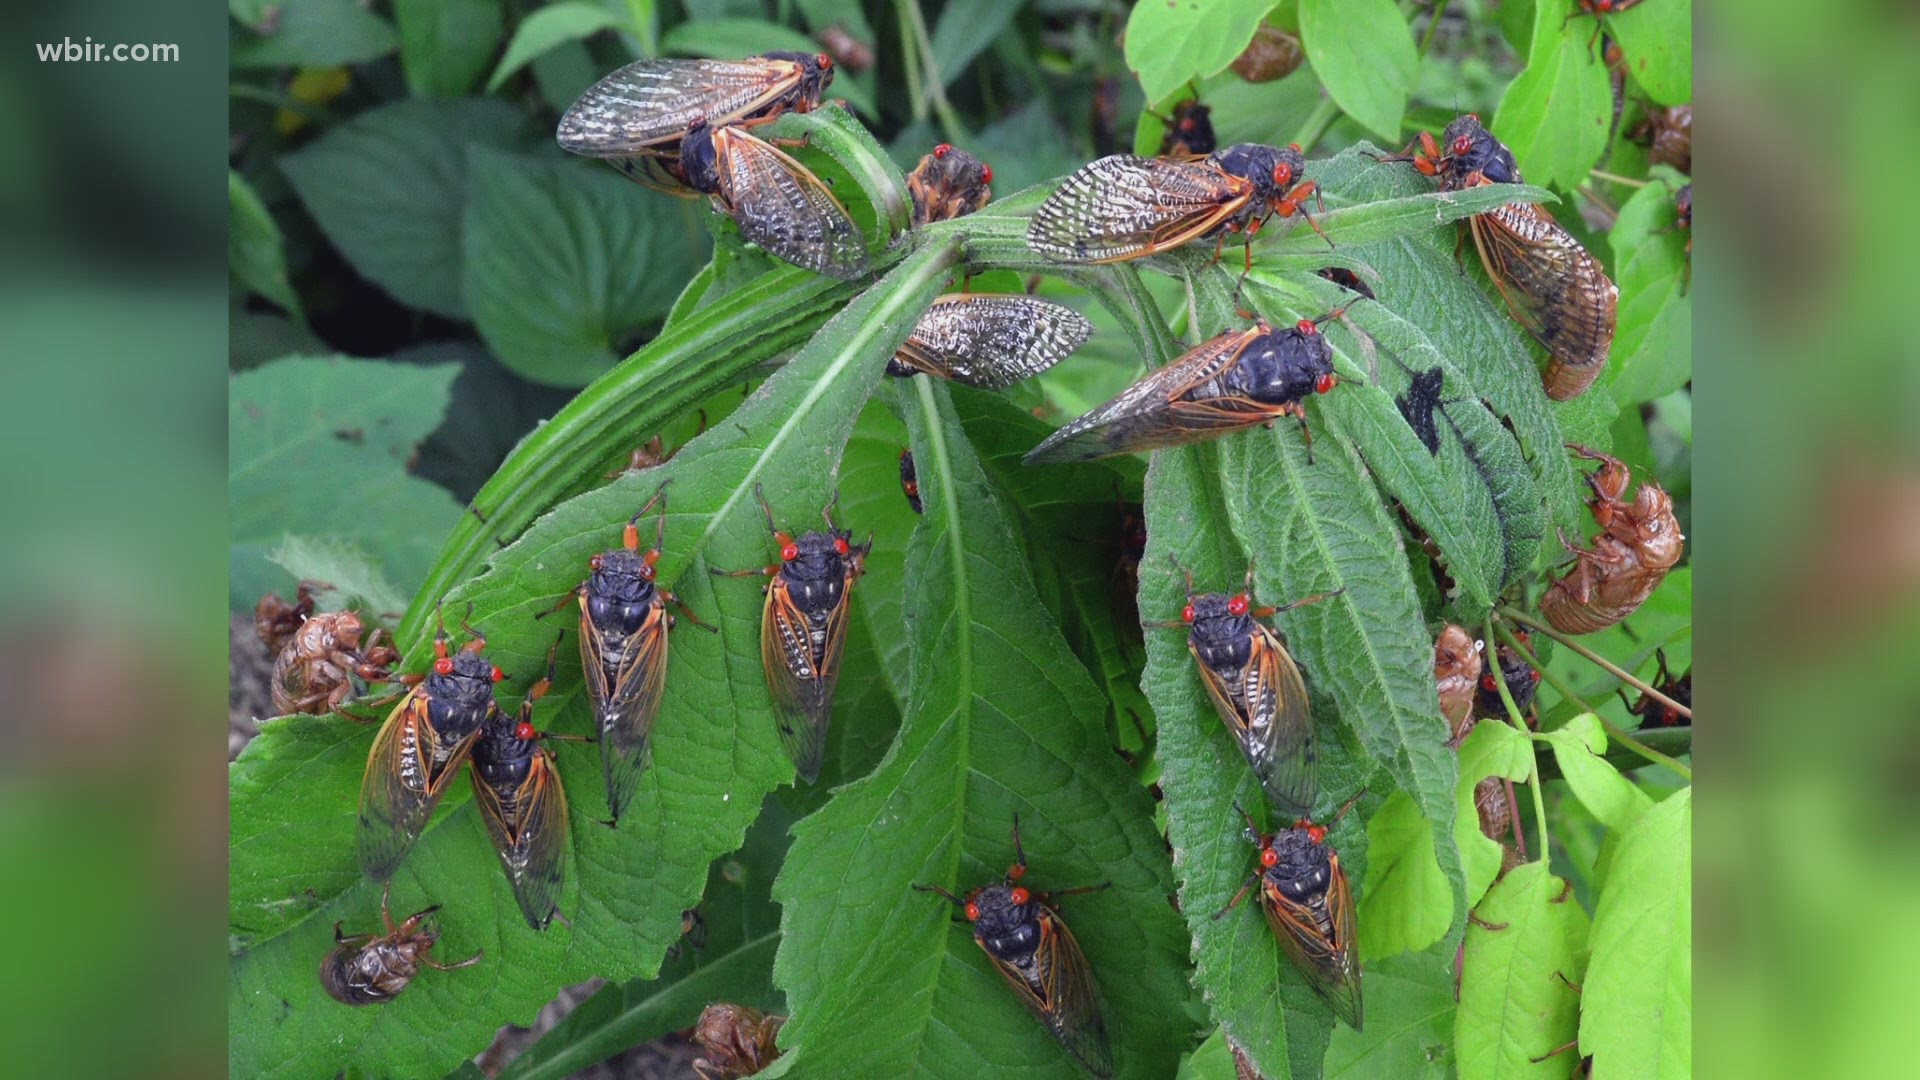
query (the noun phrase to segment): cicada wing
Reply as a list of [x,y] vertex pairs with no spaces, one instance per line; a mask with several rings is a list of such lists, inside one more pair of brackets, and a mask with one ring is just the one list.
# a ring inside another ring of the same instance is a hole
[[653,606],[637,632],[616,642],[601,632],[583,607],[580,628],[581,651],[589,700],[594,713],[610,817],[616,821],[629,802],[646,765],[650,737],[663,697],[668,641],[665,604],[657,596]]
[[1093,161],[1068,177],[1037,207],[1027,230],[1027,245],[1051,259],[1074,262],[1106,262],[1126,260],[1177,247],[1212,231],[1245,206],[1253,191],[1252,184],[1201,161],[1172,161],[1128,155],[1114,155]]
[[[824,756],[825,736],[833,686],[837,671],[838,649],[833,651],[834,669],[823,666],[823,649],[815,649],[807,614],[793,603],[784,581],[777,577],[769,584],[762,626],[762,659],[781,742],[804,782],[814,783]],[[844,624],[842,620],[839,639],[844,642]],[[844,621],[844,600],[841,615]]]
[[721,194],[743,237],[775,256],[800,267],[837,278],[852,279],[867,273],[868,261],[864,238],[844,207],[809,169],[777,148],[740,129],[723,127],[712,131]]
[[1305,904],[1291,900],[1263,879],[1261,886],[1262,908],[1279,945],[1317,993],[1326,1001],[1334,1013],[1357,1031],[1362,1027],[1361,967],[1358,960],[1353,897],[1336,854],[1331,858],[1331,881],[1323,895]]
[[371,749],[361,791],[357,825],[357,842],[360,866],[370,879],[385,880],[398,867],[424,828],[445,788],[464,762],[479,733],[479,728],[453,744],[446,744],[432,724],[426,694],[416,687],[400,701],[378,731]]
[[1229,370],[1258,333],[1250,330],[1217,335],[1156,371],[1150,372],[1116,397],[1056,431],[1025,456],[1026,464],[1087,460],[1204,440],[1271,419],[1275,411],[1246,399],[1221,397],[1200,401],[1181,400],[1184,395]]
[[1110,1045],[1088,962],[1063,920],[1053,910],[1044,908],[1039,918],[1041,938],[1026,968],[1001,959],[983,948],[996,971],[1026,1006],[1043,1023],[1068,1052],[1096,1077],[1111,1077],[1113,1070]]
[[561,147],[571,152],[596,157],[620,157],[651,149],[672,149],[699,119],[716,126],[755,116],[792,92],[805,74],[799,63],[760,57],[738,60],[647,58],[618,69],[590,87],[563,115],[555,135]]
[[1083,344],[1092,333],[1091,324],[1077,312],[1060,304],[1024,295],[961,293],[938,297],[921,317],[897,355],[905,363],[923,372],[984,389],[1001,389],[1048,369]]
[[691,199],[699,197],[700,193],[686,183],[683,175],[676,171],[679,159],[676,155],[639,154],[632,156],[605,159],[630,179],[652,190],[680,198]]
[[475,802],[525,920],[535,929],[544,929],[556,910],[564,881],[563,856],[566,848],[567,808],[564,791],[551,755],[544,749],[537,749],[523,782],[511,791],[495,791],[474,769],[472,776]]
[[1506,204],[1470,219],[1470,229],[1488,275],[1496,285],[1513,316],[1549,353],[1552,361],[1546,378],[1549,395],[1560,401],[1576,396],[1590,386],[1604,367],[1615,329],[1618,292],[1597,260],[1545,210],[1534,204]]
[[1245,698],[1249,716],[1248,732],[1241,746],[1271,803],[1287,813],[1302,815],[1312,812],[1316,789],[1310,713],[1305,684],[1299,668],[1278,638],[1262,626],[1255,640],[1246,674]]

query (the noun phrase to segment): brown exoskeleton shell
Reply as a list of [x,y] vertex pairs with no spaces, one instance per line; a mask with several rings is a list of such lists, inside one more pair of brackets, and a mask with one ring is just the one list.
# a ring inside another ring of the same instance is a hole
[[693,1040],[704,1050],[704,1056],[691,1063],[694,1071],[705,1080],[733,1080],[754,1075],[772,1063],[781,1054],[774,1042],[785,1017],[770,1016],[752,1008],[728,1003],[717,1003],[705,1007],[693,1030]]
[[1483,664],[1481,652],[1472,636],[1463,628],[1449,623],[1436,640],[1434,650],[1434,673],[1441,712],[1448,722],[1451,735],[1449,744],[1456,747],[1471,729],[1473,723],[1472,710],[1477,684]]
[[1620,460],[1570,443],[1569,448],[1582,457],[1602,462],[1600,468],[1587,479],[1595,494],[1588,504],[1602,531],[1587,550],[1562,540],[1577,561],[1571,571],[1551,586],[1541,600],[1540,611],[1550,625],[1567,634],[1582,634],[1600,631],[1626,618],[1646,600],[1684,553],[1684,541],[1668,495],[1653,481],[1642,482],[1631,503],[1623,499],[1631,479],[1627,467]]
[[322,714],[336,710],[354,691],[354,678],[371,683],[389,678],[391,666],[401,659],[395,649],[380,643],[385,632],[377,628],[362,647],[363,623],[354,611],[312,614],[284,644],[274,661],[270,689],[276,715],[303,713]]
[[317,582],[301,581],[298,586],[295,603],[289,604],[275,593],[267,593],[260,598],[255,609],[256,630],[269,656],[277,656],[314,610],[315,605],[312,590],[321,586]]
[[386,934],[343,936],[337,922],[335,929],[336,946],[322,960],[318,975],[328,995],[346,1005],[384,1004],[405,989],[422,966],[448,971],[473,965],[482,958],[483,952],[454,964],[441,964],[428,956],[439,935],[431,926],[423,928],[423,921],[440,907],[436,904],[410,916],[396,927],[388,910],[388,890],[383,890],[380,913]]

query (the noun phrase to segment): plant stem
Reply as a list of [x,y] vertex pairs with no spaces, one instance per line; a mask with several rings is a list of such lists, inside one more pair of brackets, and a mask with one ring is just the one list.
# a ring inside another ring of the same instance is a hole
[[1617,183],[1636,188],[1648,186],[1648,181],[1635,179],[1603,171],[1597,168],[1590,170],[1590,175],[1602,180]]
[[1303,153],[1310,152],[1340,113],[1340,109],[1329,96],[1322,99],[1304,122],[1292,141],[1300,145]]
[[1499,610],[1501,616],[1524,625],[1546,636],[1605,670],[1620,680],[1691,720],[1692,716],[1690,708],[1675,701],[1663,692],[1628,672],[1569,637],[1560,633],[1550,625],[1510,607],[1502,606]]
[[[931,47],[930,33],[917,0],[897,0],[896,5],[903,23],[903,37],[907,34],[909,25],[925,65],[925,78],[923,86],[910,88],[914,98],[915,120],[925,117],[925,98],[931,98],[934,111],[938,114],[943,131],[948,141],[962,142],[969,132],[945,95],[944,83]],[[912,54],[913,46],[909,43],[908,52]]]
[[1446,9],[1448,0],[1440,0],[1434,6],[1431,14],[1429,27],[1419,48],[1419,57],[1424,58],[1427,54],[1435,36],[1435,32]]
[[1634,752],[1650,763],[1663,765],[1691,783],[1691,769],[1676,759],[1661,753],[1644,744],[1610,722],[1596,709],[1581,698],[1554,673],[1547,669],[1518,637],[1503,626],[1498,630],[1505,643],[1516,649],[1564,697],[1580,706],[1582,710],[1595,716],[1610,739]]
[[[1540,751],[1530,742],[1530,772],[1527,783],[1532,792],[1540,850],[1539,861],[1546,865],[1550,859],[1550,844],[1538,756]],[[1523,719],[1504,677],[1500,677],[1499,661],[1497,648],[1489,647],[1487,659],[1496,675],[1495,682],[1510,722],[1523,738],[1531,740],[1532,736]],[[1489,612],[1483,633],[1483,639],[1491,644],[1494,640],[1494,618]],[[1521,832],[1516,821],[1515,832]]]
[[907,10],[914,7],[912,0],[895,0],[896,15],[900,25],[901,45],[912,119],[916,122],[923,121],[928,112],[919,64],[919,53],[913,34],[914,21]]

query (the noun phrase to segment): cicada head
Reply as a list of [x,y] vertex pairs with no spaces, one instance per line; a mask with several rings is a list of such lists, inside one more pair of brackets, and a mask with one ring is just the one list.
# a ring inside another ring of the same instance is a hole
[[1440,164],[1445,181],[1457,184],[1476,172],[1494,183],[1520,183],[1521,177],[1512,155],[1482,124],[1476,114],[1463,114],[1444,128],[1441,142],[1442,158]]
[[1275,147],[1251,143],[1239,143],[1210,154],[1209,161],[1222,171],[1249,181],[1254,187],[1252,203],[1261,206],[1270,206],[1279,202],[1302,177],[1304,170],[1304,157],[1297,146]]
[[1040,923],[1041,906],[1033,899],[1028,889],[1015,883],[986,886],[976,892],[965,902],[965,913],[974,926],[975,938],[992,957],[1005,962],[1017,962],[1031,955],[1040,943],[1042,935]]
[[589,601],[599,599],[623,605],[640,605],[649,602],[655,594],[654,568],[643,553],[620,548],[600,553],[590,563],[592,573],[588,583]]
[[702,119],[691,126],[680,145],[679,168],[688,186],[699,192],[711,195],[719,190],[720,184],[712,128]]
[[1250,659],[1256,625],[1249,613],[1251,602],[1246,594],[1205,593],[1191,597],[1182,612],[1182,619],[1189,627],[1189,644],[1205,665],[1216,670],[1231,670],[1244,667]]
[[[492,704],[494,684],[504,678],[502,671],[476,652],[462,650],[452,655],[436,658],[422,688],[434,711],[434,721],[437,726],[444,725],[449,732],[471,731],[486,716]],[[454,715],[471,718],[471,722],[445,722]]]
[[[1498,649],[1497,667],[1517,710],[1524,714],[1532,705],[1541,675],[1524,660],[1517,651],[1506,645]],[[1506,712],[1493,666],[1489,666],[1481,675],[1478,681],[1475,706],[1479,716],[1505,717]]]
[[1266,881],[1282,895],[1299,904],[1326,893],[1332,883],[1331,851],[1325,844],[1325,827],[1303,823],[1264,839],[1261,845],[1260,861]]
[[771,51],[761,54],[764,59],[790,61],[800,66],[802,72],[799,85],[794,92],[796,98],[809,106],[799,111],[807,111],[821,99],[826,88],[831,85],[836,70],[833,58],[825,53],[811,54],[788,51]]
[[794,603],[810,615],[830,611],[841,603],[846,583],[849,559],[855,555],[850,532],[834,530],[809,532],[783,543],[780,554],[782,561],[779,572]]

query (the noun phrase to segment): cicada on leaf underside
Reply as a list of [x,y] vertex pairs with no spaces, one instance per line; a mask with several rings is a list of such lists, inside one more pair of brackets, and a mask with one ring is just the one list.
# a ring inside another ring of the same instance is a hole
[[750,126],[772,121],[787,112],[808,113],[818,106],[835,70],[828,55],[777,51],[741,60],[646,58],[622,67],[591,86],[563,115],[555,135],[560,146],[575,154],[605,159],[629,172],[646,158],[671,162],[678,158],[684,138],[697,123]]
[[523,915],[533,929],[544,929],[556,913],[563,882],[568,820],[566,798],[552,754],[538,743],[554,736],[538,731],[531,722],[534,705],[551,687],[554,655],[550,650],[547,676],[528,690],[514,719],[496,711],[473,748],[471,758],[474,801]]
[[910,507],[915,514],[924,514],[922,498],[918,480],[916,464],[910,449],[902,448],[899,459],[899,472],[902,491]]
[[1092,333],[1091,323],[1071,308],[1027,295],[958,293],[939,296],[926,310],[888,363],[887,374],[899,377],[925,374],[984,389],[1001,389],[1046,370],[1077,349]]
[[739,126],[713,126],[696,122],[683,141],[680,161],[661,168],[696,192],[709,195],[715,208],[735,220],[743,237],[778,258],[805,269],[842,279],[860,278],[869,268],[864,237],[845,209],[819,178],[789,155]]
[[825,748],[825,739],[850,613],[851,592],[872,543],[853,545],[851,532],[837,528],[832,521],[832,502],[821,513],[827,529],[793,536],[779,530],[758,483],[755,492],[782,560],[761,570],[713,572],[727,576],[766,575],[772,579],[766,587],[762,623],[762,662],[782,743],[807,784],[817,779]]
[[401,681],[413,684],[381,726],[372,746],[362,784],[357,823],[358,858],[363,871],[374,880],[385,880],[404,859],[489,720],[498,715],[492,687],[505,676],[482,656],[486,639],[467,626],[471,640],[456,653],[451,653],[443,622],[435,638],[433,665],[426,676],[403,676]]
[[1163,118],[1166,127],[1159,150],[1159,156],[1183,159],[1211,155],[1217,147],[1216,135],[1210,118],[1211,108],[1196,99],[1188,99],[1175,104],[1171,117]]
[[1336,384],[1331,348],[1318,326],[1346,311],[1344,307],[1318,320],[1301,320],[1294,326],[1278,330],[1260,319],[1253,328],[1216,335],[1139,380],[1110,401],[1057,430],[1024,457],[1028,464],[1091,459],[1203,441],[1294,415],[1307,431],[1302,401],[1310,394],[1330,392]]
[[319,974],[323,988],[335,1000],[348,1005],[385,1004],[406,988],[422,966],[448,971],[471,966],[482,960],[483,951],[455,963],[440,963],[428,955],[440,936],[427,920],[441,907],[437,903],[407,917],[397,927],[389,913],[390,883],[382,892],[380,913],[385,933],[348,936],[341,934],[341,923],[335,923],[335,947],[322,959]]
[[942,142],[921,159],[906,180],[913,207],[912,221],[917,226],[956,218],[978,211],[991,199],[992,168],[970,153]]
[[963,899],[936,885],[914,885],[915,890],[939,894],[960,909],[973,927],[973,937],[1004,982],[1077,1062],[1095,1077],[1111,1077],[1113,1066],[1109,1041],[1088,961],[1053,903],[1061,897],[1105,889],[1110,883],[1037,893],[1020,884],[1028,867],[1020,842],[1017,814],[1012,822],[1015,860],[1000,884],[975,888]]
[[1363,1014],[1354,896],[1337,854],[1325,842],[1328,828],[1350,809],[1354,800],[1349,800],[1332,821],[1323,826],[1301,818],[1294,826],[1271,834],[1262,833],[1252,817],[1236,806],[1246,824],[1245,837],[1258,848],[1259,870],[1214,919],[1220,918],[1240,903],[1248,890],[1257,886],[1260,905],[1279,946],[1338,1017],[1357,1031],[1362,1028]]

